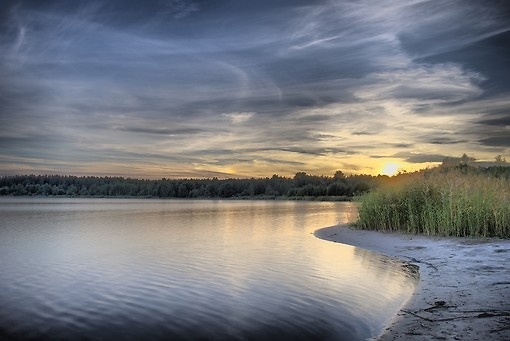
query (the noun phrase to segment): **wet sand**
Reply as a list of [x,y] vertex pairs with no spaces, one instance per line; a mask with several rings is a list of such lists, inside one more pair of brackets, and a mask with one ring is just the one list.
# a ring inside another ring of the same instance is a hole
[[510,340],[510,240],[492,239],[440,238],[361,230],[356,230],[346,226],[336,226],[317,230],[314,235],[319,238],[351,245],[399,258],[420,267],[420,280],[416,291],[392,322],[379,336],[378,340]]

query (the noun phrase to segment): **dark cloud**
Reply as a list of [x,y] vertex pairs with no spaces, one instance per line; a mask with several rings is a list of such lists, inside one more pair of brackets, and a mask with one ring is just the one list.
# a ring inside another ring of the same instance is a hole
[[500,110],[496,110],[496,114],[492,112],[485,115],[485,118],[477,122],[477,125],[473,125],[472,129],[477,132],[479,137],[478,141],[481,145],[499,148],[497,152],[504,154],[506,149],[510,148],[510,115],[499,116],[497,114]]
[[370,136],[368,135],[376,135],[376,133],[375,132],[361,131],[354,131],[356,132],[352,132],[352,135],[362,136],[366,135]]
[[510,27],[507,27],[507,31],[501,32],[472,43],[455,50],[424,58],[425,62],[435,63],[454,62],[465,65],[470,69],[475,70],[485,76],[483,84],[485,91],[484,97],[489,98],[494,95],[509,90],[508,78],[510,77],[510,70],[506,67],[510,60]]
[[498,147],[510,148],[510,134],[508,131],[505,133],[498,134],[495,136],[493,136],[481,139],[479,142],[484,145]]
[[478,121],[479,124],[491,126],[501,127],[510,126],[510,112],[507,112],[509,113],[505,116],[498,117],[494,118],[489,118]]
[[396,148],[412,148],[413,146],[413,144],[407,143],[397,143],[393,144],[393,147]]
[[427,136],[423,138],[430,144],[445,145],[449,145],[463,143],[468,142],[465,140],[461,140],[455,139],[448,137],[433,137]]
[[508,79],[510,75],[507,65],[509,61],[510,51],[510,28],[509,24],[510,12],[510,5],[507,1],[491,0],[482,2],[476,1],[440,1],[428,1],[415,5],[412,12],[418,13],[429,20],[417,21],[410,30],[402,31],[399,35],[402,46],[418,61],[428,63],[458,63],[485,76],[484,86],[485,92],[484,96],[490,96],[500,92],[509,90]]
[[393,157],[400,158],[404,159],[406,162],[413,163],[420,163],[437,162],[441,162],[447,157],[446,155],[438,154],[424,154],[408,152],[401,152],[393,155]]
[[164,128],[154,128],[132,127],[118,127],[117,130],[135,133],[153,134],[160,135],[172,135],[170,136],[179,135],[192,135],[201,133],[207,131],[203,129],[193,128],[170,129]]

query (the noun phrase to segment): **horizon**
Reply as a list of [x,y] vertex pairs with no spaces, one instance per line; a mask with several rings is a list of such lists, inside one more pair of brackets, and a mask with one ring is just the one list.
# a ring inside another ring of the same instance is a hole
[[284,175],[276,173],[267,176],[227,177],[219,177],[215,176],[209,177],[164,177],[158,178],[154,177],[134,176],[127,176],[115,174],[98,175],[96,174],[77,174],[55,173],[21,173],[0,175],[0,178],[33,176],[42,177],[50,177],[55,176],[84,178],[88,177],[105,178],[122,178],[126,180],[155,181],[172,181],[189,180],[191,181],[212,180],[216,179],[220,181],[227,180],[248,180],[252,179],[257,180],[270,179],[276,176],[285,179],[293,179],[298,174],[303,173],[307,176],[313,177],[334,178],[339,171],[345,177],[367,176],[376,177],[386,177],[391,178],[414,173],[418,173],[430,171],[442,167],[451,167],[459,166],[463,164],[478,168],[486,168],[502,166],[510,168],[510,164],[500,154],[492,161],[478,160],[466,154],[462,157],[449,157],[440,164],[424,168],[411,171],[394,167],[395,165],[390,163],[377,174],[361,173],[345,172],[342,170],[337,170],[331,174],[316,174],[300,171],[290,172],[291,175]]
[[[100,175],[94,174],[75,174],[57,173],[53,174],[47,173],[21,173],[0,175],[0,177],[11,177],[38,176],[42,177],[46,176],[50,177],[55,176],[68,177],[86,177],[109,178],[120,178],[138,180],[156,181],[161,180],[167,180],[171,181],[176,180],[210,180],[214,179],[223,180],[239,180],[262,179],[269,179],[275,176],[282,178],[290,179],[294,178],[296,174],[304,173],[308,176],[315,177],[327,177],[332,178],[335,176],[335,172],[331,174],[313,174],[301,171],[296,171],[293,173],[288,173],[292,175],[283,175],[275,173],[267,176],[254,177],[250,176],[246,177],[219,177],[215,176],[209,177],[190,177],[186,178],[172,177],[165,177],[159,178],[138,176],[136,177],[113,174]],[[386,176],[391,177],[399,175],[401,173],[396,173],[393,175],[381,174],[351,173],[347,173],[340,170],[336,170],[342,172],[346,177],[353,176],[370,176],[374,177],[381,176]],[[416,171],[423,171],[424,169]]]
[[340,170],[346,174],[391,175],[404,171],[411,172],[439,165],[447,158],[458,158],[465,152],[481,161],[490,163],[498,155],[510,159],[510,4],[499,1],[427,0],[399,1],[319,1],[291,0],[250,2],[223,0],[212,3],[201,0],[146,1],[142,4],[101,0],[69,2],[56,0],[42,2],[10,0],[0,4],[0,74],[0,176],[22,174],[94,176],[114,176],[149,179],[249,178],[290,177],[299,172],[325,177]]

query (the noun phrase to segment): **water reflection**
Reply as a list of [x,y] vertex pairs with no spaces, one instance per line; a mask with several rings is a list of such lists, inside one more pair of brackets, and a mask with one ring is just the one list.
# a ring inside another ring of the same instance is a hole
[[358,340],[376,335],[412,292],[414,286],[398,262],[348,246],[319,240],[311,234],[314,230],[356,218],[356,207],[348,203],[276,202],[248,201],[194,201],[75,199],[1,199],[0,212],[3,218],[0,227],[0,336],[57,338],[150,339],[247,339]]

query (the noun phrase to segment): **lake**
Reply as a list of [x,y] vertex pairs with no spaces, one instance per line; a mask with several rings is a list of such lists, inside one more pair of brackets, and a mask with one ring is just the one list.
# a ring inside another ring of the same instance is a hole
[[316,229],[356,220],[356,204],[345,203],[279,201],[249,201],[47,198],[5,198],[0,199],[0,339],[170,340],[362,340],[377,336],[414,291],[417,281],[399,261],[358,248],[317,239],[313,234]]

